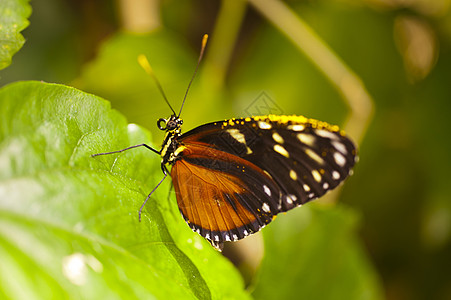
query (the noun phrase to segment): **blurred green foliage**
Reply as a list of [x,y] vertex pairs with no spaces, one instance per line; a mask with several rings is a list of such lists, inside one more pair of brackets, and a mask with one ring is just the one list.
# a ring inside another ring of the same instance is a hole
[[354,212],[341,206],[334,208],[310,205],[278,218],[276,222],[265,231],[265,255],[254,287],[253,296],[258,299],[382,299],[383,295],[377,279],[356,236],[357,217]]
[[[375,111],[374,118],[360,146],[360,161],[353,176],[344,186],[337,206],[319,207],[314,203],[279,217],[264,231],[266,252],[259,272],[251,283],[252,297],[263,298],[277,295],[288,299],[296,294],[311,299],[378,299],[451,299],[451,210],[449,176],[451,144],[448,122],[450,107],[451,33],[450,0],[414,1],[292,0],[284,2],[316,32],[361,79],[374,99]],[[222,7],[220,1],[163,1],[158,9],[161,25],[148,32],[137,32],[129,28],[120,8],[109,1],[82,1],[40,0],[32,3],[31,25],[23,33],[27,42],[13,58],[13,64],[0,72],[1,86],[14,81],[33,79],[67,84],[109,100],[127,119],[150,130],[154,143],[161,144],[161,133],[155,127],[155,119],[171,114],[152,81],[136,63],[137,54],[146,54],[172,105],[178,109],[194,69],[202,33],[210,33],[211,43],[221,43],[221,37],[214,34],[231,25],[215,23]],[[263,91],[285,114],[301,114],[342,125],[349,111],[339,94],[309,60],[283,35],[250,5],[242,19],[227,18],[227,23],[242,22],[230,59],[221,85],[214,80],[215,70],[208,52],[191,89],[183,113],[185,131],[208,121],[244,115]],[[134,214],[143,196],[159,179],[158,158],[139,151],[124,156],[120,169],[106,181],[96,172],[89,177],[98,191],[95,199],[106,198],[92,210],[105,209],[114,202],[114,216],[131,235],[127,245],[149,243],[156,234],[137,225]],[[182,264],[173,251],[170,266],[186,276],[173,276],[188,286],[185,270],[193,262],[213,295],[233,282],[224,282],[212,289],[213,279],[202,268],[201,257],[211,255],[218,272],[235,273],[216,253],[208,251],[197,254],[185,241],[195,239],[177,215],[174,201],[166,201],[167,188],[159,189],[157,205],[153,200],[145,212],[160,226],[169,226],[167,237],[175,241],[177,252],[184,257]],[[128,144],[123,127],[121,136],[103,136],[85,150],[107,151]],[[13,226],[31,240],[30,231],[36,225],[29,222],[17,223],[16,216],[2,212],[2,229]],[[73,214],[70,209],[77,199],[66,195],[64,205],[51,206],[58,214],[85,221],[86,215]],[[44,167],[47,162],[38,160],[39,148],[46,146],[45,139],[36,150],[23,149],[14,155]],[[60,234],[41,226],[38,232],[51,241],[59,240],[60,251],[71,241],[68,236],[59,239]],[[123,177],[133,179],[126,187],[139,191],[124,204],[125,194],[113,192],[125,188],[114,183]],[[112,227],[105,239],[114,244],[126,236]],[[26,254],[15,256],[13,248],[4,248],[2,255],[22,263]],[[136,255],[147,262],[152,261],[151,251],[141,248]],[[112,253],[120,266],[129,259],[113,249]],[[114,221],[89,221],[94,229]],[[149,137],[144,133],[129,142],[140,143]],[[152,262],[151,268],[164,269],[165,262]],[[13,244],[2,231],[2,246]],[[68,183],[77,184],[74,174],[66,174]],[[244,297],[240,283],[235,283],[236,293]],[[159,215],[151,212],[158,206],[164,207]],[[93,248],[89,243],[83,242],[84,249]],[[354,233],[358,230],[364,247]],[[28,198],[19,203],[36,203]],[[3,140],[0,149],[9,149]],[[120,268],[103,262],[105,267]],[[0,191],[4,190],[5,183],[0,183]],[[18,93],[24,87],[14,86]],[[21,44],[20,37],[13,43]]]

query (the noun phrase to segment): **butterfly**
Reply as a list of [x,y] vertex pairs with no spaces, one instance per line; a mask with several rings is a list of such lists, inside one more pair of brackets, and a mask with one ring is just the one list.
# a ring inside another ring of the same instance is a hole
[[[179,209],[189,227],[206,239],[217,249],[221,249],[225,241],[236,241],[260,230],[273,220],[277,214],[291,210],[321,196],[335,188],[349,176],[358,157],[355,145],[338,126],[302,116],[291,116],[269,115],[232,119],[204,124],[182,134],[181,129],[183,122],[180,116],[181,112],[177,113],[171,108],[157,80],[157,84],[173,113],[169,118],[157,120],[157,127],[166,133],[160,151],[145,144],[136,145],[117,151],[95,154],[93,156],[116,153],[143,146],[161,156],[161,167],[164,176],[148,196],[139,210],[139,220],[146,201],[170,173]],[[205,36],[198,65],[202,56],[206,40]]]

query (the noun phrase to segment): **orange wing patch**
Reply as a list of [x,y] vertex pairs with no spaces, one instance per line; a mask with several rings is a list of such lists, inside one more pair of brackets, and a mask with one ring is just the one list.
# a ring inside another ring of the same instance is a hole
[[[274,182],[262,171],[248,162],[242,161],[243,165],[232,165],[230,154],[219,151],[208,149],[208,157],[200,145],[189,145],[182,155],[184,159],[177,160],[173,166],[171,171],[178,204],[180,211],[191,228],[209,240],[215,242],[231,241],[240,239],[259,230],[272,220],[272,216],[277,213],[276,204],[272,203],[270,197],[261,192],[262,188],[257,189],[256,185],[265,185],[278,197],[278,189]],[[219,162],[230,163],[229,168],[224,171],[216,170],[210,166],[206,167],[198,164],[192,163],[186,158],[202,158],[213,164]],[[249,174],[240,173],[240,178],[231,171],[240,172],[239,168],[247,170]],[[241,159],[237,157],[233,157],[233,163]],[[242,181],[248,179],[248,182]]]

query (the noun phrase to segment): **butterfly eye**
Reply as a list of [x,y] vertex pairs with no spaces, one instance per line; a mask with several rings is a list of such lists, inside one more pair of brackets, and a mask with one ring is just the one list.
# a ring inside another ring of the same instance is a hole
[[174,120],[170,120],[167,122],[167,126],[166,128],[170,130],[175,129],[177,126],[177,122]]
[[[162,118],[161,118],[160,119],[159,118],[157,122],[157,126],[160,130],[164,130],[162,131],[166,130],[168,122],[166,119]],[[162,126],[162,123],[164,123],[164,126]]]

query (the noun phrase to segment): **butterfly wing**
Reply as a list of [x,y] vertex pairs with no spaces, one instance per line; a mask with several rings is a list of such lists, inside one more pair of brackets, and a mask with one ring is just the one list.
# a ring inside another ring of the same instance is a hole
[[[279,193],[279,188],[271,178],[259,168],[250,162],[231,154],[203,145],[192,144],[183,149],[182,154],[172,167],[171,172],[179,208],[189,226],[214,244],[219,244],[225,241],[232,241],[240,239],[259,230],[269,223],[277,212]],[[277,195],[277,197],[270,197],[270,195]]]
[[[180,136],[178,140],[185,148],[179,155],[171,172],[179,205],[205,207],[206,203],[216,208],[204,209],[196,215],[180,208],[187,222],[204,237],[217,231],[226,233],[217,234],[222,242],[234,234],[239,238],[243,236],[229,230],[235,228],[232,222],[228,222],[227,227],[210,227],[211,233],[204,230],[207,219],[225,211],[215,199],[220,198],[226,203],[226,196],[235,199],[242,209],[240,213],[228,207],[227,212],[238,214],[246,213],[247,218],[241,217],[242,222],[237,222],[249,233],[257,230],[256,224],[263,225],[271,221],[270,216],[286,211],[319,197],[337,186],[349,175],[356,160],[356,148],[350,139],[336,126],[300,116],[269,116],[229,120],[202,125]],[[193,184],[189,187],[184,186],[188,176]],[[256,222],[245,223],[250,220],[255,217]],[[259,213],[269,211],[268,215]]]

